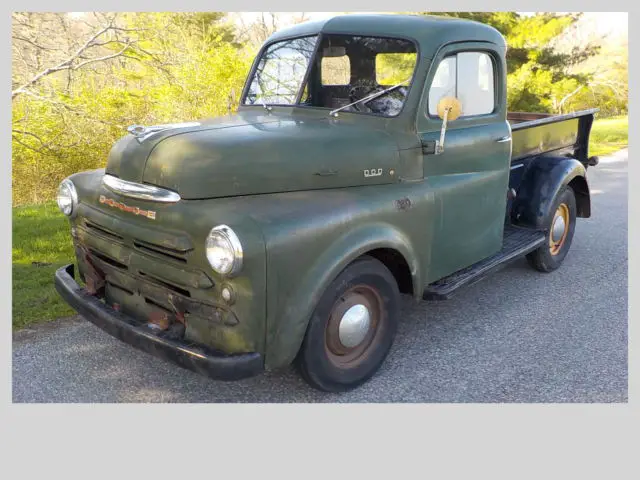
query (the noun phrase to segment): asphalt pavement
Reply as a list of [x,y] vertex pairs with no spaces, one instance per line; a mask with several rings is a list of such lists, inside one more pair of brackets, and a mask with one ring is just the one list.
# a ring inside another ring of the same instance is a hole
[[589,170],[588,177],[592,191],[592,218],[578,220],[572,247],[561,268],[550,274],[537,273],[522,259],[445,301],[414,303],[409,297],[404,300],[402,318],[393,349],[379,372],[366,385],[345,394],[327,394],[309,388],[291,368],[236,382],[215,382],[129,347],[77,316],[13,334],[13,402],[448,402],[627,402],[627,235],[627,153],[626,149]]

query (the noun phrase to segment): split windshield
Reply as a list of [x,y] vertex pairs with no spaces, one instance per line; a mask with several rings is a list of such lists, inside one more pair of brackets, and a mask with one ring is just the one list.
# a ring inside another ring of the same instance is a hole
[[[263,53],[252,76],[243,105],[292,105],[322,108],[333,110],[346,106],[343,111],[365,113],[389,117],[399,115],[407,96],[417,61],[416,45],[408,40],[347,35],[322,35],[321,41],[317,35],[285,40],[271,44]],[[399,86],[385,93],[380,92],[399,84]],[[367,97],[373,98],[359,102]]]

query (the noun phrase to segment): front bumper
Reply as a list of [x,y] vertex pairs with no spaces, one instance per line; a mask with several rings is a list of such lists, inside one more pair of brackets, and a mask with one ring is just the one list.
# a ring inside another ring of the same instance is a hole
[[229,355],[213,351],[205,347],[162,337],[142,324],[110,307],[78,285],[74,278],[74,265],[70,264],[57,270],[55,276],[55,287],[63,299],[82,316],[111,335],[132,346],[162,359],[170,361],[182,367],[217,380],[236,380],[253,376],[263,371],[264,365],[262,356],[258,353],[248,353]]

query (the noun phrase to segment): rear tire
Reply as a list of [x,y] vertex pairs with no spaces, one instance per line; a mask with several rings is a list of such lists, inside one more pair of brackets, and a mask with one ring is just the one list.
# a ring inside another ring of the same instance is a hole
[[304,340],[295,362],[303,378],[314,388],[330,392],[346,391],[361,385],[374,375],[386,358],[395,337],[400,303],[400,293],[394,277],[384,264],[368,255],[358,259],[345,268],[324,292],[311,317]]
[[537,270],[546,273],[553,271],[560,267],[569,250],[575,230],[577,208],[576,203],[575,195],[571,187],[567,186],[558,192],[550,209],[549,215],[545,222],[545,228],[547,231],[545,243],[540,247],[526,256],[528,263]]

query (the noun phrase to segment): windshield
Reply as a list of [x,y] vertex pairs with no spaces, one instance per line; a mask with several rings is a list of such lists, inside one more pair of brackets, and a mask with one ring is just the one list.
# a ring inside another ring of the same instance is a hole
[[407,97],[417,61],[416,45],[408,40],[347,35],[323,35],[318,47],[318,36],[303,37],[273,43],[265,50],[256,67],[243,102],[244,105],[294,105],[364,113],[385,116],[395,116],[399,114]]

